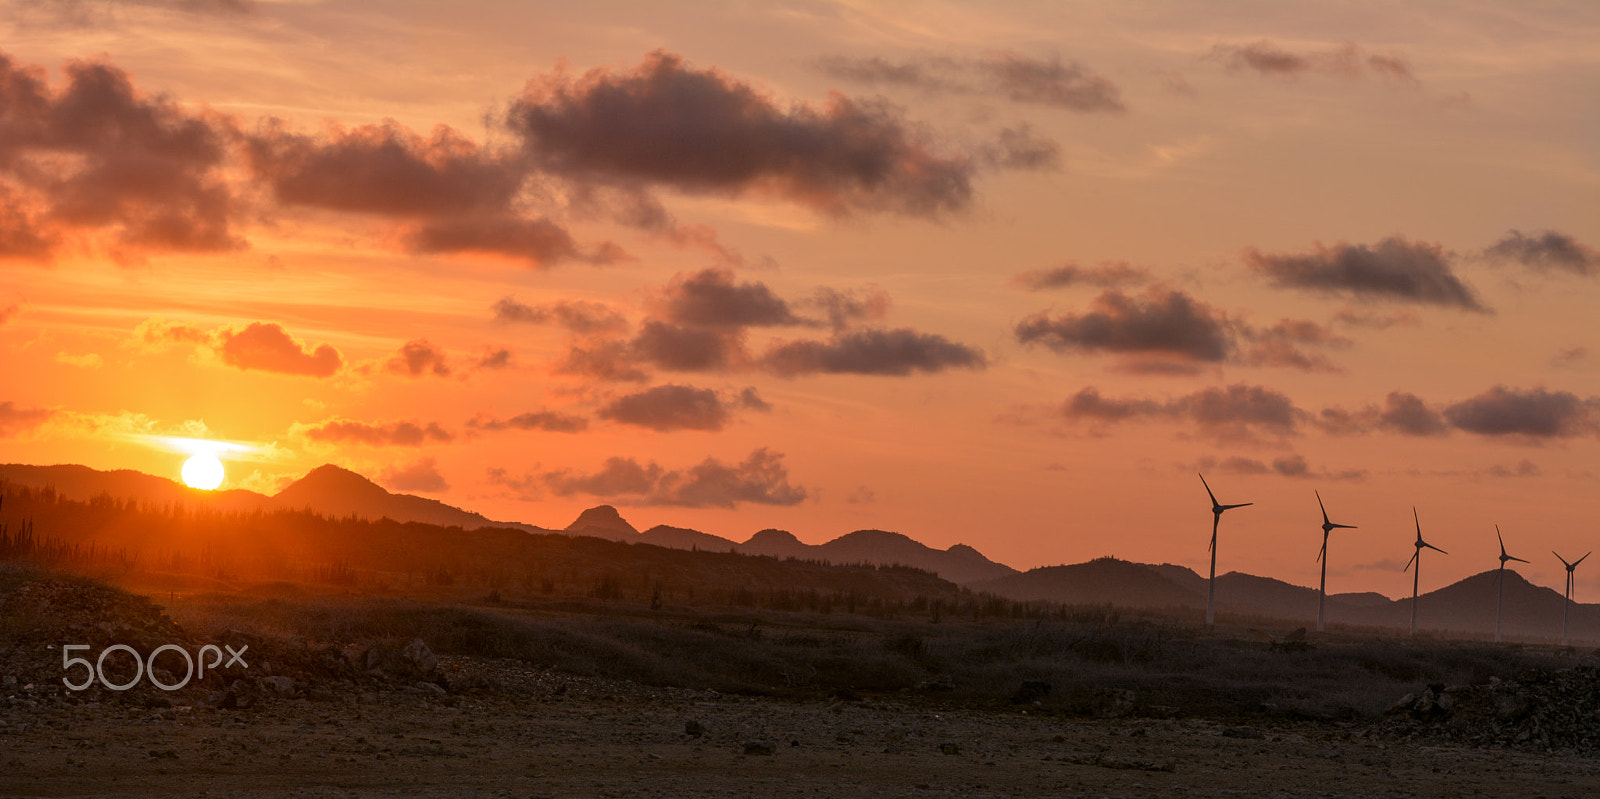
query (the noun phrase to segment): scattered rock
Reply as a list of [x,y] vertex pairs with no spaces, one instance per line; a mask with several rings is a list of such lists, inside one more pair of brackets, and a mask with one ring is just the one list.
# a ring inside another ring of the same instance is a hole
[[706,729],[702,723],[694,719],[690,719],[685,722],[684,727],[684,733],[694,738],[700,738],[705,734]]
[[267,692],[282,698],[290,698],[294,696],[296,687],[293,679],[285,676],[270,676],[261,678],[256,682]]
[[771,756],[775,754],[776,750],[776,745],[770,741],[760,740],[747,741],[743,745],[743,754],[747,755],[766,756]]
[[439,662],[437,657],[420,638],[413,638],[399,652],[400,658],[414,670],[416,674],[427,675],[432,674],[437,668]]
[[961,750],[960,745],[952,742],[939,743],[939,751],[945,755],[961,755]]
[[1229,727],[1224,729],[1221,734],[1225,737],[1244,739],[1262,739],[1266,735],[1260,730],[1255,728],[1243,726],[1237,727]]

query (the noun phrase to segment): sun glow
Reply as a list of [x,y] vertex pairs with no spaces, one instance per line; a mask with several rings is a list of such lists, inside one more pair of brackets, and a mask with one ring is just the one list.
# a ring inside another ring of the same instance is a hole
[[222,483],[225,474],[222,463],[214,456],[208,453],[198,453],[185,460],[181,473],[184,483],[189,487],[208,491],[215,489]]

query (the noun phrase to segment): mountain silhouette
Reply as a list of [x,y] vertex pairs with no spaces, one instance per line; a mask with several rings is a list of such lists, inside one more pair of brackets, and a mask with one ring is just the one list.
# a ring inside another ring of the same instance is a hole
[[612,505],[600,505],[584,511],[562,531],[572,535],[584,535],[612,540],[630,541],[638,537],[638,530],[626,521]]

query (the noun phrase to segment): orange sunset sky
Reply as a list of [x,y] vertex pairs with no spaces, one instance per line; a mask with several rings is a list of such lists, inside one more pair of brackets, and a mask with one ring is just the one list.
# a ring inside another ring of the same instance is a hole
[[[0,9],[0,461],[136,469],[176,479],[188,451],[210,446],[227,465],[226,487],[272,492],[323,462],[493,517],[559,528],[586,507],[609,502],[640,528],[668,522],[740,540],[771,526],[815,544],[869,526],[903,532],[937,548],[963,542],[1018,569],[1114,556],[1205,569],[1211,515],[1198,470],[1226,502],[1255,502],[1223,519],[1219,567],[1316,585],[1320,491],[1339,530],[1330,545],[1329,591],[1407,592],[1414,504],[1428,540],[1451,553],[1429,559],[1423,591],[1496,566],[1495,523],[1535,583],[1563,584],[1553,548],[1572,558],[1600,545],[1600,8],[1594,3],[411,2],[11,2]],[[1600,599],[1600,568],[1578,570],[1579,601]]]

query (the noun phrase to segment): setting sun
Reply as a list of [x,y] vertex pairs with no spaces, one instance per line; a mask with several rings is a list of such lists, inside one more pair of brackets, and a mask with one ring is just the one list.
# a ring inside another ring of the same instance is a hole
[[184,482],[189,487],[208,491],[216,489],[224,479],[224,468],[220,461],[213,455],[206,453],[199,453],[186,460],[182,468],[181,475]]

